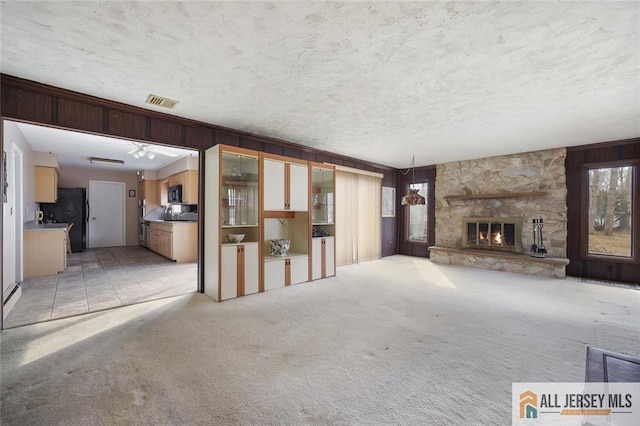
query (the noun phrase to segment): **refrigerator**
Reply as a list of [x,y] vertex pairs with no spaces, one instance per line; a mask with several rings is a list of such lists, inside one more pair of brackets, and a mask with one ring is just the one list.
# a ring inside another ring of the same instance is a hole
[[88,204],[86,196],[86,188],[58,188],[58,197],[56,203],[40,203],[40,208],[43,212],[43,223],[73,223],[74,225],[69,234],[71,244],[72,252],[86,251],[86,239]]

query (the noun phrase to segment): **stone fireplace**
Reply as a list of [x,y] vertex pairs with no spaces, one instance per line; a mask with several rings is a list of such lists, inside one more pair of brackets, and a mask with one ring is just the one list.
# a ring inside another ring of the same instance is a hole
[[[564,277],[566,263],[567,213],[566,198],[565,163],[566,149],[556,149],[448,163],[437,165],[435,191],[436,205],[435,232],[437,245],[430,247],[431,262],[452,264],[554,277]],[[537,258],[530,256],[530,248],[534,241],[532,229],[529,225],[537,217],[544,217],[544,243],[548,253],[546,258]]]

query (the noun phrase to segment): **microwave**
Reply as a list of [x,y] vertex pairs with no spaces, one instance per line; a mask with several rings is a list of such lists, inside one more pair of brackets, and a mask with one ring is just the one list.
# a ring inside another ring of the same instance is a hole
[[182,185],[177,185],[173,186],[168,187],[168,203],[182,203]]

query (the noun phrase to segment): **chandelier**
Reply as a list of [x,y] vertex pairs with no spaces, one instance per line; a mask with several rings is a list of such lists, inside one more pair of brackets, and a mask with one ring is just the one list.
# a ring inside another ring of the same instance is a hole
[[[411,206],[418,205],[423,205],[426,203],[426,199],[418,193],[420,189],[415,189],[410,186],[413,184],[410,184],[408,191],[406,195],[402,197],[401,201],[401,205],[407,205]],[[411,164],[409,169],[404,172],[400,172],[405,175],[412,171],[412,182],[416,181],[415,180],[415,156],[413,156]]]

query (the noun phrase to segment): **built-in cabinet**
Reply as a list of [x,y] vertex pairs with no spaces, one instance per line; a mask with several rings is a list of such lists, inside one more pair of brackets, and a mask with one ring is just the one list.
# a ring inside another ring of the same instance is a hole
[[[207,175],[204,220],[208,230],[214,225],[218,232],[206,232],[204,243],[205,258],[204,263],[205,293],[217,301],[269,290],[309,281],[313,278],[313,265],[317,256],[319,278],[335,275],[335,255],[333,209],[334,196],[333,167],[224,145],[218,145],[206,151],[205,160]],[[276,239],[290,239],[290,250],[283,256],[271,255],[271,241]],[[228,234],[244,234],[242,241],[230,241]],[[316,247],[312,234],[314,230],[322,234]]]
[[54,167],[34,166],[34,173],[35,184],[34,201],[36,202],[53,203],[57,202],[58,174],[58,169]]
[[311,267],[313,280],[335,275],[335,176],[333,168],[317,163],[311,163],[311,202],[312,242],[311,251],[312,261]]
[[61,227],[46,229],[41,228],[33,229],[25,229],[23,236],[24,240],[23,250],[24,266],[24,279],[52,275],[54,275],[65,270],[67,257],[67,231],[66,224],[60,224]]
[[149,228],[149,248],[153,251],[179,263],[184,262],[197,262],[197,223],[193,222],[177,222],[151,221]]
[[182,204],[198,204],[198,170],[188,170],[170,176],[165,180],[168,180],[168,186],[182,185]]

